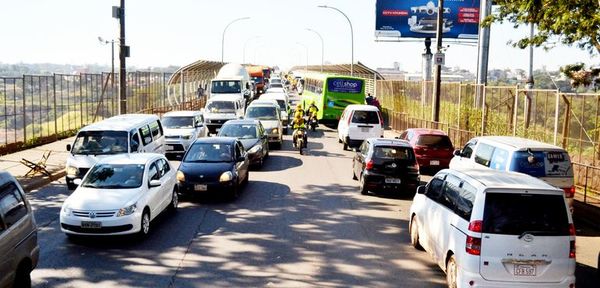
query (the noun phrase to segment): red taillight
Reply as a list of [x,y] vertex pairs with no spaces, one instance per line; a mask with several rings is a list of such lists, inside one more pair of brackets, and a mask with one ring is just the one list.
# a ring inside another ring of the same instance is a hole
[[383,118],[381,113],[378,109],[377,113],[378,111],[378,115],[380,120],[380,124],[383,128],[384,123],[383,122]]
[[348,115],[347,121],[347,125],[349,126],[351,121],[352,115]]
[[475,220],[470,222],[468,227],[469,231],[480,233],[482,232],[482,221],[480,220]]
[[575,240],[571,240],[570,243],[570,247],[569,258],[571,258],[575,259],[576,257],[576,249]]
[[481,251],[481,238],[474,237],[470,236],[467,236],[466,243],[466,251],[468,254],[475,255],[480,255]]
[[371,170],[373,168],[374,164],[373,160],[371,160],[367,162],[365,168],[367,170]]
[[563,189],[565,193],[565,197],[568,198],[573,198],[575,194],[575,186],[570,186],[572,187],[564,188]]
[[575,225],[571,223],[570,225],[569,223],[569,235],[572,236],[576,236],[576,231],[574,226]]

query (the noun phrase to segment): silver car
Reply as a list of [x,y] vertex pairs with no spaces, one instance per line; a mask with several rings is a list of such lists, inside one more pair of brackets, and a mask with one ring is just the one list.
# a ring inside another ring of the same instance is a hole
[[283,141],[283,129],[280,110],[277,102],[273,100],[265,101],[255,100],[248,107],[245,115],[245,119],[252,119],[259,120],[263,126],[267,134],[269,142],[274,144],[277,148],[281,148]]
[[183,155],[194,141],[198,138],[206,137],[208,133],[207,127],[205,126],[203,114],[201,111],[173,111],[163,115],[161,119],[163,125],[165,136],[165,152],[167,155],[178,154]]

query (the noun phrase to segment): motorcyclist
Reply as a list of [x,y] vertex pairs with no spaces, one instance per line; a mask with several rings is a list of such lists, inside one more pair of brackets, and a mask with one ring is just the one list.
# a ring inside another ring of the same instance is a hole
[[311,101],[311,103],[308,109],[309,122],[310,121],[312,121],[313,117],[317,122],[317,114],[319,110],[315,103],[315,101]]
[[296,107],[295,113],[294,114],[294,118],[298,117],[302,118],[304,116],[305,112],[302,106],[302,103],[298,103]]
[[[299,130],[305,130],[306,128],[305,122],[303,117],[296,114],[294,117],[292,124],[293,130],[294,130],[293,135],[293,146],[296,147],[296,142]],[[305,148],[307,144],[306,134],[304,134],[304,146]]]

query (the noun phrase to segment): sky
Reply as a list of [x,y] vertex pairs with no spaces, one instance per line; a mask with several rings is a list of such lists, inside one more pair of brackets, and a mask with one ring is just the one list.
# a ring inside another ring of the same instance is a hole
[[[350,29],[346,19],[337,11],[316,7],[324,4],[338,8],[346,13],[352,22],[354,31],[354,59],[372,68],[391,67],[393,62],[399,62],[402,69],[411,72],[420,71],[424,44],[411,39],[406,42],[376,42],[374,34],[375,26],[375,0],[135,0],[126,0],[126,42],[131,48],[131,57],[127,59],[127,65],[142,68],[186,65],[198,60],[221,60],[221,35],[227,23],[243,16],[251,19],[236,22],[229,27],[225,37],[224,62],[248,62],[286,67],[306,64],[321,64],[321,44],[317,35],[305,28],[317,30],[324,39],[324,60],[333,63],[349,63],[351,59]],[[3,29],[0,44],[0,63],[22,63],[89,64],[110,65],[110,45],[102,45],[98,40],[98,36],[108,39],[118,39],[119,28],[117,19],[112,18],[111,7],[120,5],[118,0],[0,0],[0,25]],[[528,69],[528,51],[511,47],[507,42],[528,34],[528,28],[514,29],[511,24],[492,25],[489,69]],[[547,51],[535,48],[534,67],[555,70],[564,65],[576,62],[597,63],[599,59],[575,47],[560,47]],[[446,51],[446,66],[463,68],[475,72],[477,68],[477,47],[451,44]]]

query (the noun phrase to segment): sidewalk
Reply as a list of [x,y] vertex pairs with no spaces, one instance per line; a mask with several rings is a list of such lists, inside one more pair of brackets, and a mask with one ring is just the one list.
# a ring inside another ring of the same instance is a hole
[[[11,154],[0,156],[0,170],[8,172],[18,180],[26,192],[39,188],[55,180],[65,176],[65,165],[68,153],[66,150],[66,144],[72,144],[74,137],[61,140]],[[43,156],[46,151],[52,151],[46,163],[46,170],[50,172],[51,176],[49,177],[40,173],[32,176],[25,176],[30,169],[19,161],[26,159],[36,164]]]

